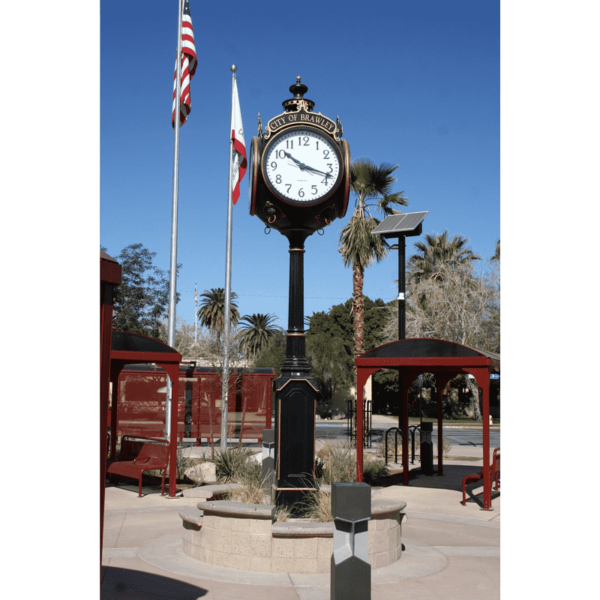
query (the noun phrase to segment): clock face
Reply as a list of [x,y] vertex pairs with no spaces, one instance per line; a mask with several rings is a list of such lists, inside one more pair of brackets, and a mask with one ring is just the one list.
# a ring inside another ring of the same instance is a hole
[[337,189],[343,170],[340,152],[335,143],[315,129],[299,127],[282,132],[275,137],[266,149],[262,161],[262,171],[267,184],[278,197],[293,204],[310,204],[323,200]]

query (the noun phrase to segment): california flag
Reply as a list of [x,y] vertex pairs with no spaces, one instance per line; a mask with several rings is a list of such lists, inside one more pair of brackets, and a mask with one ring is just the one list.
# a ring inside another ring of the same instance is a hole
[[233,153],[231,181],[233,205],[235,205],[240,195],[240,190],[239,185],[245,174],[247,169],[246,151],[244,137],[242,121],[236,80],[234,77],[233,86],[233,93],[231,123],[231,138],[233,141]]

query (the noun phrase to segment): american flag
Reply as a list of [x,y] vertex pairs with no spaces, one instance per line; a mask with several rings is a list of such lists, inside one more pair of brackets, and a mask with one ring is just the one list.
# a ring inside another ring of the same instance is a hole
[[[183,12],[182,25],[182,42],[181,87],[180,125],[184,125],[191,110],[190,83],[194,76],[197,64],[197,59],[195,47],[192,22],[189,5],[189,1],[185,0]],[[177,70],[177,60],[176,58],[174,78],[172,121],[173,129],[175,126],[176,104]]]

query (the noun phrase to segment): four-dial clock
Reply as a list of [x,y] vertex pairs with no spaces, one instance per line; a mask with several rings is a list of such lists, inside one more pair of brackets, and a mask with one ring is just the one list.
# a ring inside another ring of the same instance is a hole
[[336,144],[328,137],[313,127],[294,127],[293,129],[281,132],[270,141],[263,154],[261,167],[264,179],[273,194],[285,202],[298,205],[304,205],[323,201],[336,191],[342,179],[343,173],[343,163],[341,154]]

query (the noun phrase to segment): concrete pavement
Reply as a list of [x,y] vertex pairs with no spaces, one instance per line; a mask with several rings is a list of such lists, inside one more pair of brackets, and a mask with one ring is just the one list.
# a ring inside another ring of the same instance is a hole
[[[160,487],[144,488],[144,497],[137,498],[137,485],[121,483],[118,488],[111,486],[106,488],[104,543],[101,596],[103,600],[122,599],[256,600],[273,599],[330,600],[329,575],[315,575],[248,573],[204,564],[184,554],[181,548],[183,530],[179,510],[185,506],[196,506],[198,499],[181,496],[172,500],[160,496]],[[377,498],[403,499],[407,504],[402,530],[402,540],[405,547],[401,560],[387,567],[372,570],[372,599],[451,600],[491,600],[500,599],[500,496],[493,495],[493,511],[482,511],[473,501],[461,506],[460,482],[465,474],[478,472],[482,465],[481,448],[469,448],[470,456],[444,462],[444,477],[416,475],[406,487],[399,485],[373,490]]]

